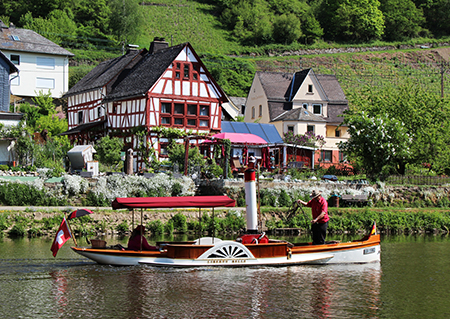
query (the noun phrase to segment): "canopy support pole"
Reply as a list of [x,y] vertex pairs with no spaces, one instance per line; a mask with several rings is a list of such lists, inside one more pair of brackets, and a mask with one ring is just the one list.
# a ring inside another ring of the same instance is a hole
[[214,206],[212,209],[212,216],[213,220],[212,221],[213,225],[212,240],[212,244],[214,245],[215,228],[214,213]]
[[199,243],[198,243],[200,246],[201,242],[200,244],[202,232],[201,213],[201,209],[199,206]]
[[[141,234],[140,239],[140,251],[142,251],[142,245],[143,231],[141,226],[140,229],[140,234],[141,232],[140,236]],[[144,226],[143,225],[143,210],[141,207],[141,221],[140,225]]]

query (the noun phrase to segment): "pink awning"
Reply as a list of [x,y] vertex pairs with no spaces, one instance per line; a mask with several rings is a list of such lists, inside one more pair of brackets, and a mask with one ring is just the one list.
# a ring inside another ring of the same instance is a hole
[[229,139],[231,143],[250,144],[267,144],[267,141],[260,137],[256,135],[248,133],[229,133],[225,132],[223,133],[219,133],[212,136],[212,138],[217,139]]
[[183,197],[142,197],[120,198],[116,198],[112,203],[113,209],[128,208],[184,208],[193,207],[197,208],[204,207],[208,208],[217,207],[235,207],[235,200],[231,199],[227,196],[185,196]]

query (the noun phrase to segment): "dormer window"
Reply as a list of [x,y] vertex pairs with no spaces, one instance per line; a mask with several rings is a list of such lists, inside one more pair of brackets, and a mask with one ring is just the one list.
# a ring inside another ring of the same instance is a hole
[[10,38],[14,41],[20,41],[20,40],[19,36],[15,35],[11,35]]

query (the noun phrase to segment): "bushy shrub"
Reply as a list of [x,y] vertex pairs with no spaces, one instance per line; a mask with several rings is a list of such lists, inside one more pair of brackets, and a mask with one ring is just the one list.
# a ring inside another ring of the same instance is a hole
[[159,220],[154,220],[156,221],[152,221],[147,224],[147,228],[151,233],[153,235],[159,235],[164,233],[164,227],[163,223]]
[[0,170],[5,171],[9,170],[9,166],[7,165],[2,164],[1,166],[0,164]]
[[116,230],[121,233],[124,233],[129,231],[129,227],[128,222],[124,220],[125,221],[122,221],[118,226],[117,224]]
[[7,234],[11,237],[24,237],[26,233],[25,226],[25,225],[20,223],[16,223]]
[[187,222],[187,218],[184,214],[180,213],[177,213],[176,215],[171,218],[171,219],[173,222],[173,226],[178,232],[183,233],[187,232],[187,225],[186,220]]
[[169,220],[164,226],[164,231],[165,233],[170,235],[173,234],[174,230],[174,224],[173,220]]

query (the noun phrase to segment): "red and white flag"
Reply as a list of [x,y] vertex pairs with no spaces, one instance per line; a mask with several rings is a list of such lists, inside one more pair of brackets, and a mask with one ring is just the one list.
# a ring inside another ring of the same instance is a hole
[[53,252],[53,255],[55,258],[58,251],[68,239],[72,236],[65,218],[65,216],[59,228],[56,236],[51,247],[51,251]]

